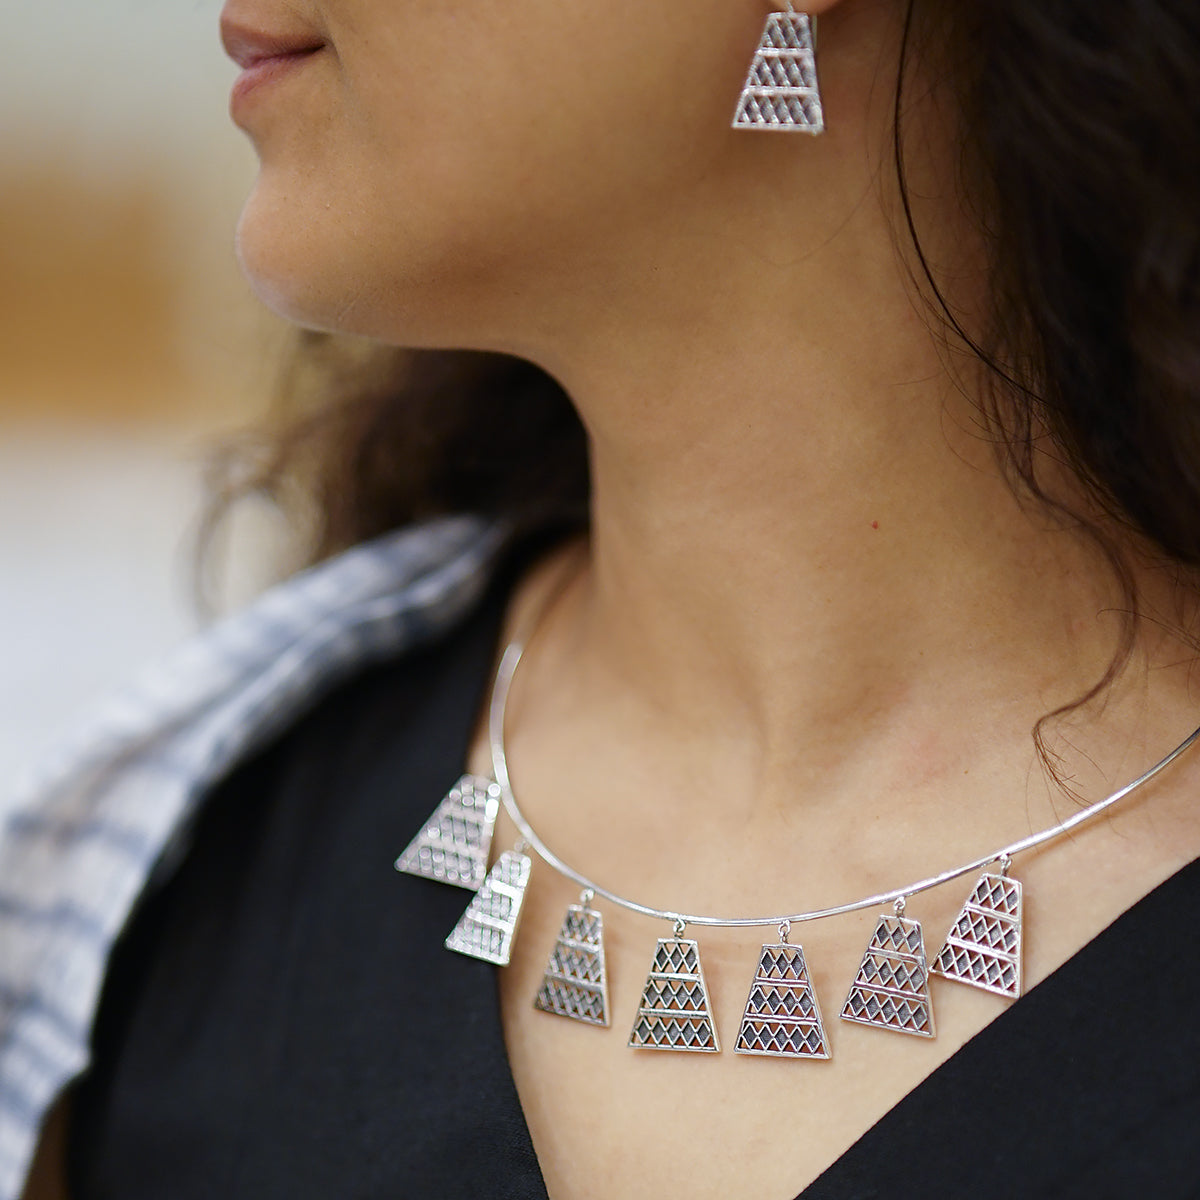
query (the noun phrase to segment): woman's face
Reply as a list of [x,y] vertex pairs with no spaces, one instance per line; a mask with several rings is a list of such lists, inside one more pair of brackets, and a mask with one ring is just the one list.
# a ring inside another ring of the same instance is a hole
[[262,166],[239,227],[239,251],[245,270],[267,304],[302,322],[418,345],[484,342],[537,289],[543,296],[629,248],[630,242],[684,219],[690,202],[729,171],[730,147],[742,137],[727,128],[768,7],[759,0],[311,0],[228,0],[222,22],[226,45],[241,60],[282,48],[307,49],[244,77],[234,96],[233,117],[252,139]]

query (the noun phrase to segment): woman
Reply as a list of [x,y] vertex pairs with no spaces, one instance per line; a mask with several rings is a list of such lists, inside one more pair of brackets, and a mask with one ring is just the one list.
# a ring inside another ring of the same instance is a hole
[[[1199,760],[1187,752],[1101,816],[986,871],[1025,888],[1024,999],[925,978],[983,863],[1134,780],[1194,730],[1200,278],[1200,20],[1186,0],[813,0],[819,97],[806,55],[810,22],[755,1],[397,5],[383,0],[228,0],[223,39],[243,69],[232,107],[262,161],[238,234],[244,268],[266,303],[304,325],[407,347],[495,352],[510,358],[422,356],[292,444],[354,467],[327,477],[324,551],[441,514],[487,518],[418,525],[324,564],[222,634],[227,669],[96,757],[108,782],[152,746],[168,783],[142,786],[143,872],[119,874],[94,961],[107,976],[89,1049],[36,1076],[34,1114],[92,1060],[70,1102],[64,1149],[45,1136],[41,1171],[66,1154],[73,1195],[760,1195],[1194,1195],[1197,1036],[1182,1001],[1200,980],[1180,941],[1200,885]],[[579,877],[534,862],[508,966],[497,973],[441,943],[480,947],[464,892],[389,869],[457,774],[496,778],[485,700],[499,645],[529,638],[501,728],[524,832],[500,809],[489,863],[549,846]],[[608,1030],[550,1015],[544,975],[569,905],[603,916]],[[802,944],[779,1006],[807,1004],[808,1054],[742,1055],[760,950]],[[895,895],[790,931],[675,922],[672,915],[797,915]],[[1016,975],[1022,940],[996,901],[984,914]],[[658,920],[580,891],[580,877],[658,912]],[[156,860],[158,867],[111,960],[106,949]],[[872,984],[863,950],[884,929],[914,940],[876,951]],[[649,1053],[663,1039],[723,1054]],[[668,1033],[651,1009],[689,1014]],[[31,799],[16,837],[39,825]],[[588,496],[586,536],[571,534]]]

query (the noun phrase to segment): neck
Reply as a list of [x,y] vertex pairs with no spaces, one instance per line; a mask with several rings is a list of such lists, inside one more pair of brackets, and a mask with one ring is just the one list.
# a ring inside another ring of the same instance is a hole
[[[828,787],[871,747],[948,772],[986,741],[1010,755],[1042,715],[1075,700],[1102,676],[1119,643],[1121,593],[1106,563],[1087,542],[1010,488],[963,372],[950,372],[943,330],[915,298],[909,265],[896,245],[901,214],[880,179],[884,116],[867,105],[857,117],[863,136],[786,153],[776,135],[747,135],[736,170],[695,189],[614,246],[599,235],[592,257],[571,255],[573,278],[528,293],[559,298],[504,346],[539,362],[564,383],[591,437],[594,495],[590,567],[553,621],[581,690],[636,696],[694,742],[697,733],[749,752],[756,762],[741,773],[802,773]],[[909,162],[927,254],[957,267],[953,300],[964,312],[982,309],[974,227],[936,187],[936,153]]]
[[[592,429],[594,493],[592,559],[576,611],[600,661],[693,725],[751,723],[765,745],[807,742],[831,750],[906,717],[935,728],[966,704],[981,716],[1023,700],[1025,732],[1043,704],[1067,703],[1097,677],[1115,646],[1116,622],[1099,614],[1116,599],[1104,565],[1071,535],[1017,501],[996,464],[994,450],[972,427],[973,411],[940,372],[933,349],[921,364],[911,349],[868,336],[872,361],[811,349],[764,364],[760,356],[719,348],[716,330],[695,340],[710,349],[702,362],[671,362],[658,380],[618,372],[575,395]],[[896,388],[886,378],[920,380]],[[787,345],[767,336],[755,345]]]

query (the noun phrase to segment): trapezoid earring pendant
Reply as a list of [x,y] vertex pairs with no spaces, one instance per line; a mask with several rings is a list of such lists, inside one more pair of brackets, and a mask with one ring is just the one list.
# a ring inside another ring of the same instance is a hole
[[695,1052],[720,1053],[720,1047],[701,965],[698,942],[682,937],[685,930],[684,922],[677,920],[673,937],[658,940],[654,958],[628,1044],[630,1048]]
[[735,1048],[735,1053],[791,1058],[827,1059],[831,1057],[815,993],[808,974],[802,947],[788,944],[790,921],[780,926],[780,943],[762,945],[758,968],[752,984]]
[[533,1003],[538,1010],[606,1028],[610,1023],[602,915],[590,907],[595,893],[585,890],[578,904],[569,906],[559,937],[549,959],[542,984]]
[[501,800],[500,787],[494,780],[466,773],[451,789],[417,835],[395,862],[397,871],[478,891],[485,878],[493,833]]
[[825,126],[815,60],[816,18],[793,11],[789,3],[788,10],[770,13],[735,112],[733,128],[821,134]]
[[990,991],[1010,999],[1017,999],[1022,995],[1023,973],[1022,959],[1023,939],[1022,915],[1023,901],[1022,883],[1007,876],[1012,860],[1006,855],[1000,859],[1000,872],[983,874],[958,916],[931,968],[933,972],[946,978]]
[[502,853],[444,944],[447,949],[500,966],[508,965],[517,931],[526,890],[531,872],[532,862],[520,843],[516,849]]
[[841,1013],[844,1020],[904,1033],[932,1038],[935,1034],[933,1010],[928,985],[928,969],[920,921],[904,917],[905,902],[903,897],[896,901],[894,915],[883,914],[879,920]]

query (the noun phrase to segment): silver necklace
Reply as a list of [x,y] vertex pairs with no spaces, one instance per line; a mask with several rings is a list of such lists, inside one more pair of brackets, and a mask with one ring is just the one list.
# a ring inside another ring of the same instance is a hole
[[[532,868],[531,852],[582,889],[579,902],[569,907],[534,1003],[542,1011],[594,1025],[611,1025],[602,914],[592,906],[598,900],[672,925],[671,936],[659,938],[628,1043],[633,1048],[717,1053],[721,1049],[696,940],[684,937],[687,927],[777,928],[778,941],[762,945],[736,1041],[735,1052],[794,1059],[830,1058],[829,1041],[801,945],[788,942],[792,926],[864,910],[884,908],[841,1009],[841,1019],[896,1032],[932,1038],[936,1032],[929,977],[934,974],[1015,1000],[1023,993],[1022,883],[1009,875],[1014,857],[1060,837],[1102,813],[1158,775],[1200,739],[1200,727],[1141,776],[1064,821],[939,874],[843,905],[784,914],[726,917],[658,909],[612,892],[563,861],[535,832],[516,801],[508,771],[504,734],[508,696],[527,642],[515,639],[504,651],[493,686],[487,718],[493,777],[463,775],[395,863],[397,870],[469,889],[476,894],[445,943],[447,948],[498,965],[508,965]],[[917,895],[985,868],[931,963],[926,956],[921,922],[906,914],[907,902]],[[522,835],[488,870],[492,836],[501,804]]]

